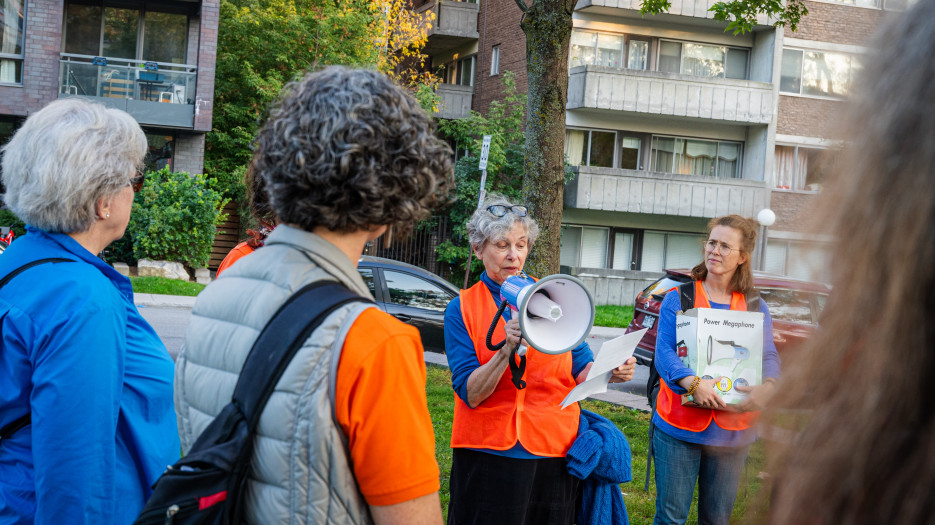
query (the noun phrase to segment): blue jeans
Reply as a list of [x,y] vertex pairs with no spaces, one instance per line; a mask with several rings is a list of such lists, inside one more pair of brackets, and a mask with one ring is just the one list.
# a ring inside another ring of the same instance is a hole
[[656,512],[653,525],[682,525],[688,520],[696,479],[699,487],[698,510],[698,525],[713,525],[728,524],[736,495],[743,466],[749,447],[719,447],[694,444],[674,438],[660,431],[657,426],[653,436],[653,454],[655,459],[656,501]]

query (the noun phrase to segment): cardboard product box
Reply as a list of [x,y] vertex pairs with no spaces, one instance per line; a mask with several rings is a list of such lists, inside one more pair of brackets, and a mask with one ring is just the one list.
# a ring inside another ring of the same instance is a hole
[[[676,320],[676,352],[683,363],[703,379],[722,378],[716,386],[722,399],[729,405],[735,405],[747,396],[735,390],[737,386],[754,386],[762,383],[763,330],[764,315],[760,312],[735,311],[704,308],[696,308],[678,314]],[[682,395],[682,405],[696,406],[692,396]]]

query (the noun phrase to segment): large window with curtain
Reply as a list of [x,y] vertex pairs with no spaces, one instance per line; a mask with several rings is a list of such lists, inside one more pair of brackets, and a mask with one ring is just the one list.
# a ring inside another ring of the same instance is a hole
[[742,151],[741,144],[737,142],[720,141],[660,136],[653,136],[651,152],[652,170],[659,172],[727,178],[741,178],[741,160]]
[[26,0],[0,0],[0,84],[21,84],[23,71],[26,13]]
[[472,87],[475,81],[476,55],[471,55],[466,57],[454,60],[442,66],[441,77],[444,83]]
[[582,226],[563,225],[561,233],[560,264],[575,267],[606,268],[608,262],[609,232],[608,228]]
[[644,37],[631,37],[622,34],[591,31],[580,29],[573,29],[570,42],[568,67],[573,67],[583,65],[597,65],[614,68],[647,69],[648,63],[649,39]]
[[185,64],[187,60],[188,15],[183,12],[172,12],[168,10],[153,11],[116,3],[84,0],[75,0],[67,4],[65,10],[64,53],[178,64]]
[[570,165],[578,166],[614,167],[614,153],[616,137],[616,133],[612,131],[589,130],[567,129],[566,133],[565,146],[565,155]]
[[780,92],[786,93],[838,98],[847,95],[852,81],[861,68],[858,58],[846,54],[788,49],[784,49],[781,64]]
[[662,40],[659,45],[658,70],[665,72],[715,78],[747,79],[749,50],[748,49],[697,43]]
[[665,269],[682,268],[690,268],[698,264],[702,259],[702,244],[706,237],[698,234],[652,231],[644,231],[643,236],[640,270],[645,271],[660,272]]
[[832,150],[799,146],[789,146],[777,145],[775,149],[775,188],[780,189],[806,191],[819,191],[825,182],[826,178],[834,168],[836,160],[836,152]]

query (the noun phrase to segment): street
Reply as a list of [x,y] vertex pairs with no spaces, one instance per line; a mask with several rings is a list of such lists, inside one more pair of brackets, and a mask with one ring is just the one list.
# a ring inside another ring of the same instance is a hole
[[[145,319],[151,324],[166,346],[173,359],[177,356],[184,341],[186,330],[191,317],[191,310],[187,308],[172,308],[139,306],[139,310]],[[639,395],[645,395],[646,385],[649,369],[645,366],[637,365],[636,372],[634,379],[626,383],[609,385],[609,389],[621,391]],[[601,345],[608,339],[592,336],[587,340],[595,354],[599,351]]]

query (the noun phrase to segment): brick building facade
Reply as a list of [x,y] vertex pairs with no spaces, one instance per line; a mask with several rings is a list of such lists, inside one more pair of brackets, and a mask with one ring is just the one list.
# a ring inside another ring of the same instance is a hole
[[0,7],[0,34],[3,45],[0,49],[0,143],[4,143],[26,117],[57,98],[76,96],[126,111],[136,118],[146,132],[150,151],[145,162],[150,170],[165,167],[195,173],[203,172],[204,134],[211,129],[220,0],[108,1],[9,0]]
[[[566,185],[562,245],[562,265],[624,272],[657,272],[663,268],[696,264],[707,219],[730,212],[752,217],[767,206],[777,213],[776,223],[769,229],[766,251],[757,257],[757,266],[777,273],[805,277],[827,277],[822,262],[823,242],[808,233],[809,210],[833,161],[837,118],[866,42],[890,9],[901,9],[907,0],[805,0],[809,11],[796,32],[771,26],[765,18],[748,34],[735,36],[724,32],[725,23],[714,21],[706,0],[675,1],[667,15],[641,17],[639,0],[579,0],[576,6],[569,61],[569,84],[566,111],[566,155],[578,175]],[[502,97],[501,76],[505,70],[514,71],[520,91],[526,91],[525,37],[520,27],[522,12],[513,0],[478,0],[474,2],[421,2],[421,9],[435,9],[441,20],[430,37],[428,51],[447,82],[438,90],[449,106],[486,112],[491,101]],[[475,8],[477,17],[452,30],[453,4]],[[439,115],[447,119],[466,115],[467,110]]]

